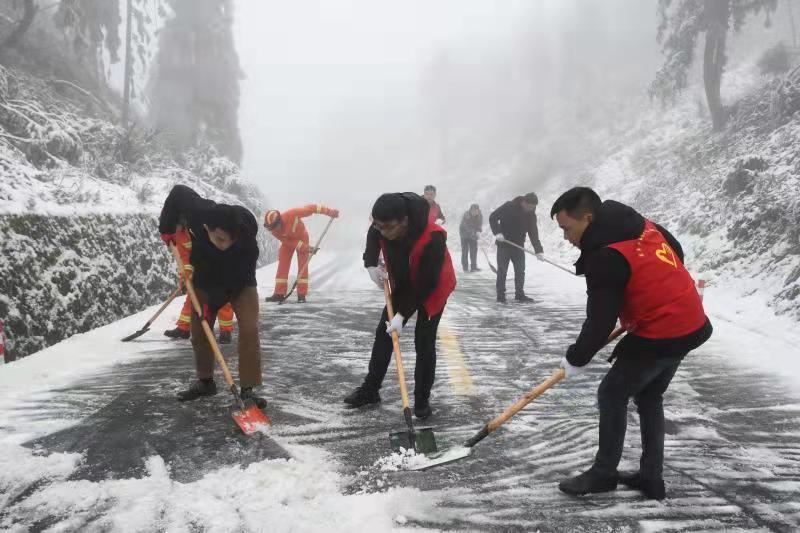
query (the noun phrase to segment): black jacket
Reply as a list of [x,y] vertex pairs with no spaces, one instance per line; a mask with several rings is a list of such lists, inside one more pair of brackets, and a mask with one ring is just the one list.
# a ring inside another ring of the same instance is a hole
[[475,240],[482,229],[483,220],[482,213],[479,212],[477,216],[472,216],[469,210],[463,215],[459,228],[460,236],[462,240]]
[[525,212],[522,206],[523,197],[519,196],[512,200],[505,203],[490,214],[489,220],[491,229],[494,234],[502,233],[506,239],[521,246],[524,246],[526,233],[527,233],[536,253],[542,253],[543,249],[539,239],[538,232],[537,219],[534,212]]
[[[624,291],[631,274],[629,264],[622,254],[607,245],[638,238],[644,229],[645,218],[629,206],[607,199],[581,238],[581,254],[575,265],[577,274],[585,274],[587,287],[586,317],[577,341],[567,349],[567,359],[572,365],[581,366],[586,365],[605,344],[616,323],[624,302]],[[613,354],[617,355],[636,346],[636,350],[651,352],[660,356],[682,355],[703,343],[710,335],[710,322],[698,330],[682,338],[670,339],[646,339],[629,333],[617,346]],[[683,263],[684,255],[680,243],[662,226],[654,224]]]
[[[416,287],[412,287],[410,280],[410,253],[413,246],[421,236],[428,222],[429,204],[423,197],[415,193],[397,193],[402,196],[406,206],[409,225],[408,231],[404,238],[392,241],[385,240],[388,267],[393,283],[393,303],[397,312],[408,318],[420,307],[437,286],[445,258],[446,248],[446,239],[443,233],[434,233],[430,241],[423,251],[420,260],[418,283]],[[381,234],[376,228],[370,226],[367,235],[365,251],[363,257],[365,267],[377,266],[379,261]]]
[[[254,216],[249,210],[241,206],[226,206],[201,197],[191,188],[181,185],[176,185],[169,194],[162,209],[159,221],[159,233],[175,233],[177,223],[182,223],[188,227],[192,237],[192,249],[190,261],[194,268],[193,282],[195,287],[208,293],[209,305],[213,308],[223,305],[229,298],[245,287],[256,286],[255,270],[259,252],[256,237],[258,225]],[[240,221],[240,235],[236,242],[225,251],[221,251],[212,244],[203,225],[213,218],[215,210],[222,208],[234,209]]]

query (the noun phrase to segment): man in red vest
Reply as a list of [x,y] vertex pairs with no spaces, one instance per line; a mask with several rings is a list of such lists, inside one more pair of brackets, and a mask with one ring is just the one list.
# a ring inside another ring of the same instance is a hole
[[[553,205],[551,213],[563,231],[565,239],[580,249],[581,254],[576,264],[576,274],[585,274],[587,287],[587,315],[576,342],[569,347],[561,365],[568,379],[581,373],[586,365],[605,344],[618,319],[628,333],[616,346],[613,353],[614,364],[603,379],[598,389],[599,425],[599,448],[591,468],[578,476],[562,481],[558,486],[563,492],[574,495],[603,492],[616,489],[618,482],[642,491],[646,497],[660,500],[666,496],[663,479],[664,429],[663,396],[684,357],[709,339],[712,330],[693,280],[684,266],[682,248],[676,239],[664,228],[646,219],[629,206],[610,200],[603,202],[591,188],[575,187],[562,194]],[[627,424],[627,408],[630,397],[634,399],[640,419],[642,450],[639,472],[622,473],[617,471],[622,452]]]
[[[373,223],[368,232],[366,248],[363,258],[371,279],[382,289],[384,279],[388,277],[393,289],[392,299],[395,314],[390,322],[385,306],[376,331],[368,373],[363,383],[343,400],[352,408],[380,402],[379,391],[391,360],[393,350],[391,334],[394,330],[400,335],[405,324],[413,314],[417,313],[415,332],[416,362],[415,370],[414,415],[423,420],[432,414],[429,399],[435,376],[437,330],[446,302],[456,285],[455,273],[447,246],[445,230],[429,220],[429,204],[424,198],[414,193],[388,193],[379,197],[372,208]],[[385,269],[378,264],[381,252],[386,262]]]
[[436,186],[431,185],[425,185],[423,196],[427,201],[429,205],[428,220],[432,223],[437,223],[440,219],[443,225],[446,221],[446,220],[440,205],[435,201],[437,194]]

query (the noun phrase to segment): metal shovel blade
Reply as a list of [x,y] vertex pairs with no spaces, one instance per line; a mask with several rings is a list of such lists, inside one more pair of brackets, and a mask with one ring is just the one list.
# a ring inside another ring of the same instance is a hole
[[271,420],[256,406],[252,405],[243,410],[235,409],[231,413],[236,423],[242,430],[245,434],[250,435],[257,432],[265,432],[271,424]]
[[467,457],[471,455],[473,448],[460,446],[451,449],[429,455],[425,458],[426,460],[415,463],[409,466],[407,470],[412,470],[419,471],[454,462]]
[[130,341],[139,337],[148,331],[149,331],[149,327],[145,327],[132,334],[121,339],[121,342],[126,342]]
[[438,450],[433,431],[433,427],[417,427],[413,434],[407,430],[391,432],[389,435],[391,448],[396,452],[402,448],[407,450],[412,448],[418,453],[424,454],[433,453]]

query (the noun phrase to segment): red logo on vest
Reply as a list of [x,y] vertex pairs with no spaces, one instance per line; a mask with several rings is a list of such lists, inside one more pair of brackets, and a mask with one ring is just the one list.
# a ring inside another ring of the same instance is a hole
[[695,287],[695,283],[678,257],[651,221],[647,220],[642,234],[636,239],[610,244],[609,248],[619,251],[626,259],[631,269],[631,275],[625,289],[623,308],[619,318],[623,327],[639,336],[658,339],[680,337],[696,331],[705,323],[706,318],[701,299]]

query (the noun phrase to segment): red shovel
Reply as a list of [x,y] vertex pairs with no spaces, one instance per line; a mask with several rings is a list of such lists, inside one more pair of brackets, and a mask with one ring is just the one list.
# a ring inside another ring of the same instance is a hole
[[[198,299],[194,290],[192,281],[186,277],[185,282],[186,289],[196,313],[201,320],[201,324],[216,359],[222,369],[225,381],[234,397],[235,407],[231,413],[236,423],[247,436],[256,432],[263,432],[271,424],[271,420],[254,404],[245,405],[240,395],[211,329],[204,315]],[[178,264],[179,272],[184,272],[184,266],[177,249],[174,245],[170,244],[170,249]]]

